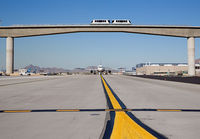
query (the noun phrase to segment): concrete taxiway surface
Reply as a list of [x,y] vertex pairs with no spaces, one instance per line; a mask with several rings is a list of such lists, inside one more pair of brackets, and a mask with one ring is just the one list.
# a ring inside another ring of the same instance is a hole
[[[43,109],[106,109],[106,101],[101,82],[100,77],[96,75],[72,75],[74,76],[58,77],[0,77],[0,110],[20,110]],[[5,138],[9,139],[16,138],[24,139],[45,138],[59,138],[57,139],[66,138],[92,138],[99,138],[104,127],[106,112],[104,111],[99,112],[95,111],[90,112],[70,112],[20,113],[0,113],[0,132],[1,138]],[[131,109],[140,108],[171,109],[200,109],[200,85],[189,84],[157,80],[145,79],[135,77],[123,76],[105,75],[104,77],[113,90],[127,107]],[[199,138],[200,120],[200,112],[159,112],[155,111],[151,112],[144,111],[136,112],[134,110],[133,114],[150,127],[169,138]]]
[[[15,109],[13,110],[22,109],[62,109],[95,108],[106,108],[106,100],[102,88],[101,82],[99,76],[70,76],[66,77],[28,77],[1,79],[0,82],[0,92],[0,109]],[[50,112],[45,113],[0,113],[0,132],[1,138],[10,139],[16,138],[17,139],[46,139],[44,138],[53,139],[58,139],[69,138],[73,139],[82,138],[88,139],[99,138],[103,128],[106,114],[105,112],[55,112],[57,113]]]
[[[144,108],[167,109],[200,109],[200,85],[181,83],[175,82],[146,79],[136,77],[124,76],[104,76],[112,88],[118,96],[127,107],[132,109],[137,108]],[[164,135],[169,138],[178,139],[199,138],[200,136],[199,132],[200,126],[200,112],[132,112],[134,115],[146,124],[160,133]]]

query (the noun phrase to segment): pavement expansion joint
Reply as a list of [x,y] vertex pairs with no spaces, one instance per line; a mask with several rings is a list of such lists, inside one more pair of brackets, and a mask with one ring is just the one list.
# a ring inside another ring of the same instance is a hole
[[7,84],[0,84],[0,87],[8,86],[13,85],[25,84],[30,83],[42,81],[53,80],[54,80],[58,78],[46,78],[44,79],[32,80],[28,81],[18,82]]
[[120,111],[125,112],[132,112],[130,111],[135,112],[139,111],[146,112],[152,111],[155,112],[200,112],[200,109],[33,109],[31,110],[0,110],[0,113],[20,113],[37,112],[93,112],[104,111],[111,112],[111,111],[115,112],[119,111],[120,113]]

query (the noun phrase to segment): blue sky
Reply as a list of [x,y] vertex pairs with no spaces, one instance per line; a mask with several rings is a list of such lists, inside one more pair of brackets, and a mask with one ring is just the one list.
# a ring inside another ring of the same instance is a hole
[[[102,61],[103,66],[108,66],[113,68],[124,67],[129,69],[138,63],[149,62],[187,62],[187,40],[183,38],[158,36],[126,33],[71,33],[73,34],[68,34],[44,36],[19,38],[15,38],[15,68],[21,68],[27,65],[32,64],[44,67],[60,67],[68,69],[72,69],[78,67],[86,67],[90,65],[98,65]],[[6,26],[18,24],[89,24],[92,19],[130,19],[133,24],[144,25],[181,25],[200,26],[200,20],[199,16],[200,10],[200,0],[70,0],[0,0],[0,20],[2,20],[1,25]],[[5,67],[5,51],[6,43],[5,38],[0,38],[0,70]],[[196,58],[200,58],[200,39],[196,38]]]

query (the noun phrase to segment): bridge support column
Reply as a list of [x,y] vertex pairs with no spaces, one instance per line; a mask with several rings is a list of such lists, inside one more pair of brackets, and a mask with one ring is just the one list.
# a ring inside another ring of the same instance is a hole
[[188,39],[187,37],[187,41],[188,53],[188,75],[191,76],[195,76],[195,38],[193,37],[189,37]]
[[6,42],[6,74],[9,75],[12,73],[13,73],[14,69],[14,38],[12,37],[7,37]]

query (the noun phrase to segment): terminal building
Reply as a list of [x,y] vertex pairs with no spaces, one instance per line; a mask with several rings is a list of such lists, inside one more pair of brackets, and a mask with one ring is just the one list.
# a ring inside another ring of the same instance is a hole
[[[136,65],[136,75],[152,75],[165,76],[169,75],[167,76],[183,76],[188,75],[188,67],[187,63],[141,63]],[[196,63],[195,66],[196,71],[196,75],[200,75],[200,64],[198,63]]]

